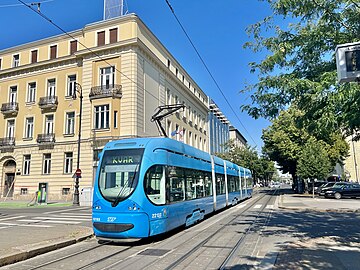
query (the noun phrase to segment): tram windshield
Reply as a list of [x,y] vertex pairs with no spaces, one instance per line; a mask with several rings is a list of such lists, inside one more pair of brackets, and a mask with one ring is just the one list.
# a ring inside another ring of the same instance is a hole
[[121,201],[125,200],[133,192],[137,185],[138,181],[138,174],[143,153],[143,149],[127,149],[125,150],[112,150],[106,151],[105,150],[100,169],[99,182],[99,188],[102,195],[105,199],[111,202],[116,206]]

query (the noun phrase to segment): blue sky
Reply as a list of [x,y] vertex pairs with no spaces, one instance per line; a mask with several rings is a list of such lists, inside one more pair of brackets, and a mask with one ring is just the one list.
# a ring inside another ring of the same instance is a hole
[[[165,0],[126,0],[127,8],[129,13],[136,13],[187,71],[207,95],[213,99],[230,121],[244,136],[251,146],[256,146],[260,150],[263,144],[261,140],[262,129],[268,126],[269,122],[263,119],[255,120],[239,110],[241,105],[249,102],[249,94],[240,94],[239,91],[244,87],[245,83],[253,83],[256,79],[256,75],[249,72],[248,62],[261,60],[261,55],[255,54],[248,50],[243,49],[243,45],[248,39],[245,28],[272,13],[265,2],[256,0],[225,0],[221,1],[209,0],[169,0],[178,18],[186,30],[217,82],[238,116],[236,117],[219,91],[184,34],[167,5]],[[16,0],[0,0],[0,50],[62,33],[59,30]],[[103,16],[103,0],[41,0],[41,12],[65,30],[70,31],[80,29],[86,24],[102,20]],[[27,3],[36,2],[33,0],[24,1]]]

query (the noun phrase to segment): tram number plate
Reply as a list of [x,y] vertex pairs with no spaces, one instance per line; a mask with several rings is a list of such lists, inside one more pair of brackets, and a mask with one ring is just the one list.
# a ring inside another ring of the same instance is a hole
[[162,213],[153,213],[152,216],[152,218],[162,218]]

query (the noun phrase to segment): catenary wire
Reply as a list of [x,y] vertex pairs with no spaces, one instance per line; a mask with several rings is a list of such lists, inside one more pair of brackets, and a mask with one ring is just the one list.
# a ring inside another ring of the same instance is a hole
[[257,145],[255,141],[244,125],[235,111],[228,100],[214,77],[203,59],[198,50],[195,46],[190,37],[187,33],[185,29],[175,13],[175,12],[168,0],[165,0],[168,6],[182,30],[198,56],[200,60],[209,74],[213,81],[228,105],[243,128],[247,133],[248,134],[255,145],[256,148],[257,146]]

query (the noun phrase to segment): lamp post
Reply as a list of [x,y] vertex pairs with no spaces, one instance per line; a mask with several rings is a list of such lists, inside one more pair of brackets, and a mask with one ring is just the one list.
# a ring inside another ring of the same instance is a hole
[[79,93],[80,103],[79,121],[78,134],[78,138],[77,145],[78,149],[77,160],[77,168],[75,174],[75,189],[74,194],[73,205],[77,206],[81,205],[79,203],[79,178],[81,178],[80,159],[80,151],[81,135],[81,131],[82,111],[82,104],[83,98],[82,91],[82,87],[79,83],[75,83],[75,87],[73,97],[73,99],[76,99],[76,92]]

